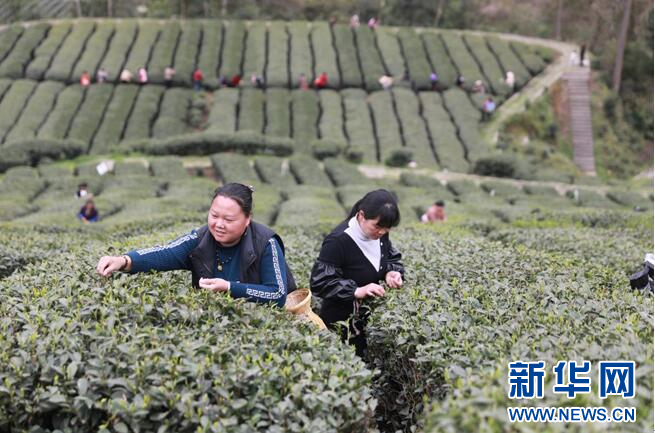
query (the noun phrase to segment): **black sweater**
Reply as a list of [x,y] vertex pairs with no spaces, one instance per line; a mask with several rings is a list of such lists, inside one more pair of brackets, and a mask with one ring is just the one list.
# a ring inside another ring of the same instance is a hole
[[313,267],[310,279],[310,286],[313,293],[324,300],[320,313],[321,318],[328,324],[338,321],[347,319],[353,312],[354,293],[357,288],[372,283],[378,283],[385,278],[386,274],[391,271],[397,271],[404,275],[404,266],[400,261],[402,256],[393,246],[387,234],[380,239],[381,257],[379,269],[375,269],[352,238],[345,231],[348,227],[348,220],[335,228],[324,240],[318,258]]

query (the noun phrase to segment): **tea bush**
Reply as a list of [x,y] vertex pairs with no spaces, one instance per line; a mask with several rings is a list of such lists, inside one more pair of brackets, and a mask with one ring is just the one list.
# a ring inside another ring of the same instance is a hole
[[59,48],[72,28],[72,22],[62,22],[57,24],[52,25],[48,33],[46,38],[34,51],[33,58],[25,70],[25,76],[30,79],[39,80],[43,78],[52,58]]

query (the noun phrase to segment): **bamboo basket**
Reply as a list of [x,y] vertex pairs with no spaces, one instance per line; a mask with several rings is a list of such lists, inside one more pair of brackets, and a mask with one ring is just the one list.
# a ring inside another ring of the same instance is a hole
[[286,299],[285,308],[287,311],[304,319],[312,322],[318,326],[321,330],[326,329],[326,326],[320,317],[313,312],[311,308],[311,292],[307,289],[298,289],[288,294]]

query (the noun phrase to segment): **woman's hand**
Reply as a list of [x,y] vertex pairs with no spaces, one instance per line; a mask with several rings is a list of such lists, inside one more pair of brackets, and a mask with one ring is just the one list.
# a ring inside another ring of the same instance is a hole
[[370,283],[364,286],[357,288],[354,294],[355,298],[359,299],[363,299],[370,296],[379,297],[384,296],[385,292],[384,288],[380,284]]
[[402,287],[403,283],[402,275],[400,272],[396,271],[391,271],[386,274],[385,279],[385,280],[387,284],[390,288],[398,288]]
[[110,276],[113,272],[122,270],[129,271],[131,267],[131,262],[128,256],[102,256],[98,263],[96,270],[99,275],[106,277]]
[[225,292],[229,290],[230,286],[229,282],[223,279],[219,278],[200,278],[199,283],[199,287],[215,292]]

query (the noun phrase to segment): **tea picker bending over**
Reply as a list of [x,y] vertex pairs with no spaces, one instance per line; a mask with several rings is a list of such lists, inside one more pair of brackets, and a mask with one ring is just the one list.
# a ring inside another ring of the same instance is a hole
[[236,183],[229,183],[216,190],[207,218],[207,225],[182,236],[166,245],[132,251],[122,256],[104,256],[99,261],[96,272],[107,277],[117,270],[131,273],[185,269],[192,271],[192,283],[195,288],[228,293],[235,298],[244,298],[250,301],[275,304],[280,307],[284,306],[287,294],[296,288],[295,281],[285,259],[283,242],[280,237],[269,228],[252,220],[252,188]]
[[311,272],[310,283],[312,292],[324,300],[319,315],[329,329],[337,330],[337,322],[348,320],[350,326],[340,328],[342,340],[348,339],[350,344],[354,344],[358,355],[364,357],[366,350],[366,333],[365,328],[370,309],[364,302],[368,297],[381,297],[385,295],[385,288],[378,283],[383,279],[389,288],[399,288],[403,286],[404,267],[401,261],[401,254],[393,247],[389,237],[389,231],[400,223],[400,215],[396,200],[392,193],[382,188],[368,193],[354,205],[347,219],[335,228],[324,240],[318,257]]

